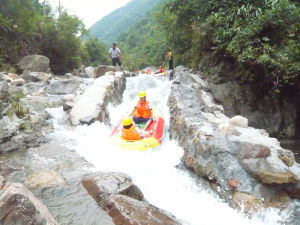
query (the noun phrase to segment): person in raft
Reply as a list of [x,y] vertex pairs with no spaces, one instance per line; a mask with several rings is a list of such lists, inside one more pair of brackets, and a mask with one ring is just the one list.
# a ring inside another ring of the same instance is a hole
[[138,94],[139,96],[139,100],[136,107],[134,109],[131,114],[132,116],[133,114],[133,119],[134,123],[139,124],[145,124],[144,130],[146,130],[148,126],[149,126],[153,119],[152,118],[152,108],[151,108],[149,103],[146,99],[146,92],[143,91]]
[[145,131],[135,127],[133,124],[133,121],[131,117],[127,117],[125,118],[124,118],[122,122],[123,122],[123,126],[122,130],[121,137],[126,140],[140,140],[144,138],[149,133]]

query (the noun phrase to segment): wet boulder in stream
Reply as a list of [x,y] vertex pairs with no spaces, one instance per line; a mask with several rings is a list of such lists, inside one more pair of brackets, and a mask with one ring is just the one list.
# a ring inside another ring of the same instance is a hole
[[179,225],[180,223],[166,213],[151,205],[146,202],[137,200],[123,195],[114,195],[108,199],[105,203],[104,207],[109,214],[113,219],[114,223],[117,225],[135,225],[139,224],[140,225]]
[[50,95],[62,95],[75,93],[76,90],[79,89],[80,85],[83,83],[82,79],[75,77],[74,77],[70,79],[56,79],[55,81],[53,78],[48,88],[47,93]]
[[126,82],[126,76],[124,72],[116,72],[115,75],[105,75],[99,78],[97,78],[93,84],[85,90],[85,92],[74,100],[74,105],[70,113],[72,124],[76,125],[80,124],[80,120],[87,118],[93,118],[102,122],[108,122],[109,118],[107,107],[110,102],[114,104],[122,102],[122,95],[125,88]]
[[[179,66],[176,70],[174,80],[168,102],[171,114],[169,131],[171,138],[175,139],[185,150],[182,160],[187,167],[200,176],[204,177],[220,185],[224,191],[233,188],[238,192],[245,193],[254,196],[256,188],[259,184],[277,185],[284,184],[299,184],[300,176],[300,164],[293,162],[293,157],[288,154],[282,154],[284,151],[275,138],[270,138],[266,132],[248,126],[248,120],[240,116],[229,118],[223,114],[223,107],[215,103],[214,99],[209,92],[211,86],[203,80],[199,75],[190,73],[188,70]],[[265,192],[260,192],[261,198],[264,198]],[[236,180],[240,182],[232,184],[232,180]],[[269,186],[270,190],[276,187]]]
[[143,195],[139,188],[134,184],[132,182],[131,178],[125,174],[114,172],[108,173],[97,173],[83,177],[82,183],[88,192],[102,208],[108,212],[116,225],[132,224],[157,225],[168,225],[179,224],[171,215],[151,205],[145,201],[143,201]]
[[0,224],[10,225],[21,224],[26,224],[39,225],[43,224],[52,225],[58,225],[49,211],[46,206],[31,193],[26,187],[21,184],[15,183],[5,182],[0,175]]
[[137,186],[133,184],[131,178],[125,174],[121,173],[116,173],[112,172],[110,173],[98,173],[90,175],[83,177],[82,182],[83,185],[91,196],[95,199],[98,204],[102,204],[106,199],[112,195],[116,194],[120,194],[127,195],[132,198],[139,200],[143,200],[143,194]]

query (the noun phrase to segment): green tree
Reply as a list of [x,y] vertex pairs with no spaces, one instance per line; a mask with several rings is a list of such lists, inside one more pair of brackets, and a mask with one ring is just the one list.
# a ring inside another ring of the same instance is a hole
[[105,44],[98,41],[98,39],[91,37],[85,42],[85,47],[88,53],[90,65],[94,66],[101,65],[107,65],[109,62],[108,54],[108,50],[106,49]]
[[299,81],[300,67],[299,55],[300,51],[299,39],[300,35],[300,9],[298,3],[287,0],[266,0],[262,1],[258,0],[216,0],[171,0],[165,6],[164,12],[172,14],[171,19],[163,21],[164,26],[168,33],[168,41],[172,43],[177,53],[182,55],[182,62],[197,67],[202,56],[210,52],[215,52],[217,57],[222,59],[227,58],[235,68],[240,71],[234,79],[238,79],[242,82],[252,82],[254,85],[260,83],[269,90],[276,85],[273,89],[278,92],[281,90],[287,89]]

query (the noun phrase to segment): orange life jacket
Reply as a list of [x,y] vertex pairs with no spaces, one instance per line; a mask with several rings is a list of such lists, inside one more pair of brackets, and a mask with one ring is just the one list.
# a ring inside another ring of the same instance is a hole
[[134,125],[133,125],[128,129],[122,128],[122,138],[126,140],[139,140],[143,139],[141,137],[136,130]]
[[145,101],[145,105],[144,103],[142,106],[141,101],[138,101],[138,103],[135,111],[134,116],[139,117],[147,118],[148,117],[152,117],[152,113],[150,109],[150,106],[148,101]]

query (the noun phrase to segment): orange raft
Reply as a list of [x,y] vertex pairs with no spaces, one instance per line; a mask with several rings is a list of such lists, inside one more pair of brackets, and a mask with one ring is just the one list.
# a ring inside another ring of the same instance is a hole
[[123,139],[120,135],[122,127],[122,118],[112,132],[110,139],[113,143],[123,149],[130,150],[135,150],[144,151],[149,149],[155,147],[159,146],[162,142],[163,135],[164,129],[164,120],[161,116],[157,115],[156,115],[151,123],[146,130],[149,133],[146,137],[141,140],[131,141]]

